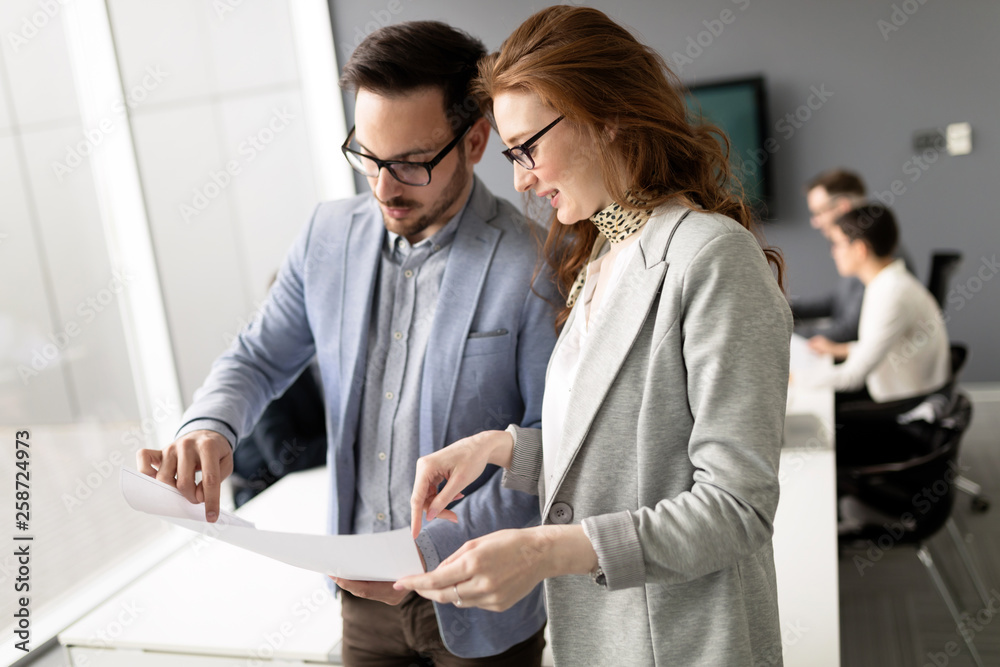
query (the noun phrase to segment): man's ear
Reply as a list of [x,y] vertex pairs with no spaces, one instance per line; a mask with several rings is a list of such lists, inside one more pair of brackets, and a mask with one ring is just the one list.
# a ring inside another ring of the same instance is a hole
[[859,251],[861,261],[867,261],[873,257],[874,257],[874,253],[870,245],[864,241],[860,240],[855,241],[859,244]]
[[467,158],[470,164],[477,164],[483,157],[489,138],[492,129],[488,121],[485,117],[481,117],[474,122],[465,139],[467,150]]

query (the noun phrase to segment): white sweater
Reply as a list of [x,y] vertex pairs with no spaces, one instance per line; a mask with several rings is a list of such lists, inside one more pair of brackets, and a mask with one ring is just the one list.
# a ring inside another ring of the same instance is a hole
[[857,341],[849,343],[849,355],[843,363],[801,378],[801,383],[806,386],[830,386],[839,391],[856,391],[866,386],[874,401],[882,402],[928,394],[948,382],[950,374],[950,357],[948,337],[941,312],[934,298],[914,276],[907,271],[902,260],[897,259],[883,269],[866,287],[862,304]]

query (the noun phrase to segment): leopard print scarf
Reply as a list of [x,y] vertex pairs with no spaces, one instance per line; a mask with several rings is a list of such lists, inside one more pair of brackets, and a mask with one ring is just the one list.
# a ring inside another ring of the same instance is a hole
[[[640,229],[648,221],[652,214],[652,209],[643,207],[644,202],[630,194],[626,194],[626,199],[629,203],[638,208],[624,209],[619,204],[614,203],[591,216],[589,220],[598,228],[602,235],[597,239],[587,264],[593,261],[598,255],[605,241],[615,244],[623,241]],[[567,300],[567,307],[571,308],[584,288],[587,271],[586,264],[577,277],[570,290]]]

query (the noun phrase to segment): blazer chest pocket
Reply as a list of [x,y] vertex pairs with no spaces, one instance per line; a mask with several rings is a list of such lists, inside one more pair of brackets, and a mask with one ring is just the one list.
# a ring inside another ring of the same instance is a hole
[[488,331],[474,332],[470,333],[467,339],[464,355],[465,357],[486,355],[505,351],[510,344],[511,338],[509,331],[506,329],[496,329]]

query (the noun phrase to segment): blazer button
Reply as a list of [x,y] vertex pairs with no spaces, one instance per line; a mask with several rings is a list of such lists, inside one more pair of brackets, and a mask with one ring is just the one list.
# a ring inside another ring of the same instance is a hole
[[549,518],[553,524],[567,524],[571,522],[573,515],[573,510],[571,506],[564,502],[556,502],[550,507]]

